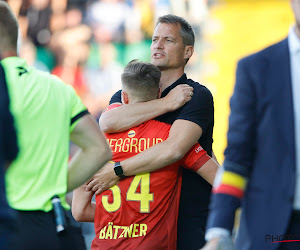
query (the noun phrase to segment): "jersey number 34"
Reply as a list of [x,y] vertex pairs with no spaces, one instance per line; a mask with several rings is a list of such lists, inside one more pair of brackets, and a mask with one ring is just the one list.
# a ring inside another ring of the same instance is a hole
[[[140,202],[140,212],[143,213],[149,213],[150,211],[150,202],[154,200],[154,194],[150,192],[150,173],[146,173],[144,174],[140,174],[135,176],[132,181],[127,191],[126,196],[126,200],[129,201],[136,201]],[[121,191],[118,185],[116,185],[109,189],[110,191],[111,189],[113,196],[113,202],[111,203],[108,202],[109,196],[107,195],[103,195],[102,198],[102,202],[103,206],[107,211],[108,212],[116,212],[121,206]],[[140,191],[138,194],[137,190],[140,185]]]

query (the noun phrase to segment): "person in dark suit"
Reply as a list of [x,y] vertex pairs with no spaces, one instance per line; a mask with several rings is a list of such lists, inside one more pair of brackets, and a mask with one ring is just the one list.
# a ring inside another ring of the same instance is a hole
[[[215,249],[230,242],[230,235],[233,227],[235,211],[242,199],[241,205],[242,209],[241,221],[236,244],[236,249],[300,249],[300,220],[300,0],[291,0],[291,5],[297,22],[290,30],[286,39],[257,53],[240,60],[237,67],[235,91],[231,99],[231,112],[229,122],[228,145],[225,151],[225,159],[222,171],[216,178],[206,236],[207,243],[204,249]],[[228,245],[223,249],[229,249]]]
[[9,110],[9,100],[6,82],[5,81],[4,72],[2,67],[0,64],[0,249],[12,249],[12,238],[14,231],[14,226],[15,222],[13,210],[9,207],[6,198],[4,180],[4,175],[5,171],[8,167],[9,163],[15,159],[17,155],[18,151],[17,140],[13,117],[12,116]]

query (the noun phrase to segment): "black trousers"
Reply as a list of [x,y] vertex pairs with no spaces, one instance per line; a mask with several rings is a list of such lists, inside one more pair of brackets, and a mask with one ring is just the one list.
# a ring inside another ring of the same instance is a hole
[[[206,241],[205,240],[205,228],[204,226],[200,226],[195,229],[191,231],[190,230],[186,230],[178,231],[177,236],[177,250],[197,250],[201,248],[205,245]],[[195,236],[196,234],[196,238]]]
[[281,250],[295,250],[300,249],[300,213],[298,210],[297,212],[293,212],[288,229],[286,234],[286,238],[287,238],[290,240],[296,240],[294,241],[287,242],[281,243],[281,244],[279,248]]
[[14,249],[15,236],[16,228],[16,221],[12,219],[8,219],[2,218],[0,220],[0,249],[3,250],[9,250]]
[[53,211],[48,212],[38,211],[17,211],[18,215],[18,230],[16,234],[15,241],[15,246],[17,250],[66,250],[70,249],[75,250],[82,250],[86,249],[83,236],[82,236],[80,227],[74,225],[69,217],[71,212],[66,212],[67,226],[67,230],[60,235],[56,234],[56,228],[54,215]]

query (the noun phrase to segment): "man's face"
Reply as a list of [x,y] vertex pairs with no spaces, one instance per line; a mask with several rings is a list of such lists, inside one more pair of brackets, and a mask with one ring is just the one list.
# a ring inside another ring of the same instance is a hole
[[180,26],[175,24],[160,23],[155,27],[154,33],[152,37],[151,52],[151,63],[157,66],[162,71],[167,69],[184,67],[186,60],[185,51],[187,46],[184,46],[182,38],[180,35]]

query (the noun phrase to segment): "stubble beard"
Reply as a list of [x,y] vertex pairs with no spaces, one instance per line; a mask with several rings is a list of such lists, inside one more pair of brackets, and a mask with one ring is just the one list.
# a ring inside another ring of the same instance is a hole
[[169,68],[163,65],[160,66],[157,66],[161,72],[164,71],[165,71]]
[[152,64],[158,67],[160,71],[164,71],[168,69],[168,67],[164,64],[162,63],[161,65],[158,61],[157,63],[155,60],[151,62]]

